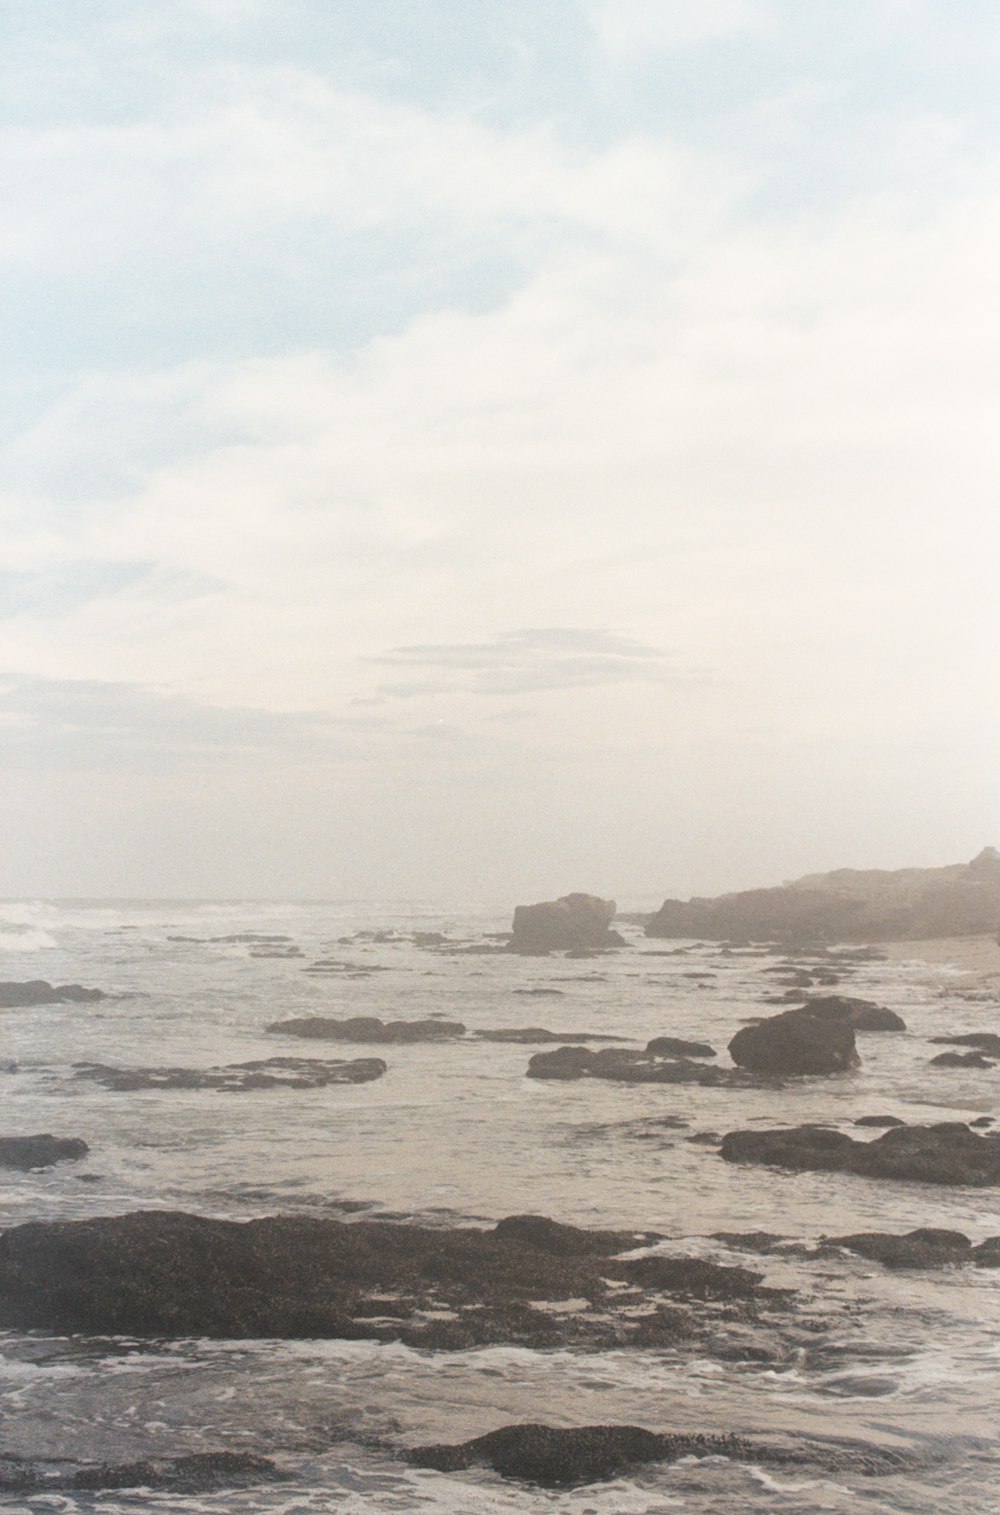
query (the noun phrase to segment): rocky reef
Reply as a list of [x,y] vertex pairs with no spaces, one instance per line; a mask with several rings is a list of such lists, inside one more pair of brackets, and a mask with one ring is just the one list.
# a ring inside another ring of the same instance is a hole
[[510,950],[523,955],[544,955],[552,951],[597,950],[624,945],[624,939],[610,927],[616,911],[616,902],[585,893],[572,893],[556,900],[517,906],[514,911]]

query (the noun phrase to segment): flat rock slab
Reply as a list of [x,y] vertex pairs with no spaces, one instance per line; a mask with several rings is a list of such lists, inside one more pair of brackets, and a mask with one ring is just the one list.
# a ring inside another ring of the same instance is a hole
[[244,1092],[279,1088],[310,1089],[336,1084],[356,1084],[375,1080],[387,1072],[387,1064],[380,1058],[364,1058],[345,1061],[322,1061],[310,1059],[278,1057],[215,1068],[203,1069],[173,1067],[127,1068],[98,1064],[76,1064],[75,1078],[96,1082],[116,1092],[131,1092],[147,1090],[214,1090],[224,1092]]
[[307,1039],[343,1041],[378,1044],[435,1041],[464,1036],[467,1028],[461,1023],[435,1019],[385,1022],[376,1017],[355,1017],[342,1020],[328,1017],[303,1017],[274,1022],[265,1027],[269,1033],[289,1035]]
[[75,984],[63,985],[52,985],[45,981],[1,981],[0,986],[0,1008],[16,1008],[59,1003],[90,1003],[105,999],[104,991],[91,989]]
[[932,1043],[962,1046],[973,1048],[989,1056],[1000,1057],[1000,1035],[989,1032],[978,1032],[974,1033],[936,1036],[929,1039]]
[[561,1429],[540,1424],[510,1425],[458,1444],[425,1446],[410,1449],[406,1458],[414,1465],[448,1473],[486,1466],[503,1477],[551,1488],[570,1487],[614,1478],[649,1462],[673,1462],[685,1457],[725,1457],[734,1461],[816,1467],[824,1470],[875,1475],[902,1471],[911,1461],[903,1453],[846,1441],[790,1439],[784,1443],[743,1437],[654,1432],[632,1425],[596,1425]]
[[617,1047],[595,1052],[579,1047],[561,1047],[550,1053],[538,1053],[530,1059],[526,1075],[531,1078],[557,1080],[598,1079],[632,1083],[681,1084],[734,1088],[781,1087],[774,1079],[761,1079],[751,1072],[738,1068],[721,1068],[679,1058],[673,1059],[651,1056],[644,1052]]
[[1000,1136],[978,1135],[963,1123],[947,1122],[932,1125],[894,1126],[872,1141],[857,1141],[838,1131],[812,1126],[779,1129],[730,1132],[723,1138],[720,1154],[727,1161],[765,1164],[800,1171],[840,1171],[880,1179],[981,1187],[1000,1185]]
[[697,1258],[615,1255],[649,1243],[642,1233],[588,1231],[536,1216],[509,1217],[491,1230],[430,1228],[392,1222],[283,1216],[239,1222],[159,1211],[77,1221],[25,1223],[0,1234],[0,1326],[104,1335],[373,1339],[448,1350],[499,1344],[597,1348],[694,1343],[700,1352],[722,1331],[756,1330],[759,1309],[787,1310],[787,1294],[762,1287],[759,1274],[742,1267],[725,1267]]
[[64,1160],[78,1160],[90,1152],[87,1143],[80,1138],[57,1138],[47,1134],[38,1135],[0,1138],[0,1166],[26,1171],[37,1168],[47,1167]]

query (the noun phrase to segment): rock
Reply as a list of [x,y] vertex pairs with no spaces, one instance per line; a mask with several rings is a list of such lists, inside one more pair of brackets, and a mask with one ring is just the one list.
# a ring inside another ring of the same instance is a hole
[[325,1017],[303,1017],[274,1022],[265,1027],[268,1032],[309,1039],[381,1044],[435,1041],[464,1036],[467,1028],[461,1023],[432,1019],[384,1022],[377,1017],[356,1017],[343,1020]]
[[650,1340],[642,1316],[663,1307],[665,1293],[685,1301],[654,1328],[665,1339],[690,1338],[700,1352],[718,1337],[718,1314],[700,1302],[736,1300],[742,1321],[752,1319],[758,1298],[772,1313],[779,1298],[746,1269],[719,1267],[694,1257],[616,1257],[618,1249],[633,1250],[646,1239],[631,1232],[590,1232],[535,1216],[509,1217],[493,1230],[415,1226],[384,1221],[282,1216],[235,1222],[162,1210],[86,1220],[26,1223],[0,1233],[0,1328],[147,1337],[372,1339],[445,1350],[492,1344],[550,1347],[619,1348]]
[[937,1055],[929,1060],[929,1065],[935,1067],[969,1067],[983,1069],[989,1069],[995,1067],[995,1063],[984,1056],[981,1052],[972,1051],[967,1053],[948,1052]]
[[806,877],[778,886],[709,898],[667,899],[646,926],[646,935],[653,937],[767,942],[872,942],[996,933],[1000,914],[1000,858],[988,847],[969,863],[933,869],[904,869],[895,871],[842,869]]
[[90,1152],[87,1143],[80,1138],[58,1138],[45,1134],[28,1136],[0,1138],[0,1166],[24,1170],[47,1167],[64,1160],[77,1160]]
[[939,1267],[969,1261],[972,1254],[972,1244],[964,1234],[956,1231],[932,1228],[920,1228],[901,1235],[878,1232],[868,1232],[827,1238],[829,1245],[839,1247],[880,1263],[891,1269]]
[[663,1057],[675,1057],[702,1058],[714,1057],[718,1054],[709,1044],[668,1036],[661,1036],[650,1041],[645,1048],[646,1054]]
[[727,1046],[734,1063],[756,1072],[773,1076],[822,1075],[847,1071],[860,1065],[852,1027],[844,1020],[813,1014],[807,1009],[788,1011],[739,1030]]
[[886,1128],[902,1126],[907,1123],[900,1118],[892,1115],[873,1114],[860,1117],[854,1121],[854,1125],[860,1127]]
[[1000,1235],[988,1238],[972,1249],[971,1259],[978,1267],[1000,1268]]
[[246,1453],[213,1451],[165,1459],[151,1459],[122,1464],[98,1464],[82,1467],[73,1472],[52,1471],[45,1463],[40,1466],[0,1454],[0,1492],[27,1492],[45,1494],[51,1491],[92,1491],[143,1488],[179,1494],[205,1493],[283,1477],[270,1459]]
[[94,1081],[115,1092],[130,1092],[159,1089],[190,1090],[214,1090],[224,1092],[243,1092],[284,1087],[298,1089],[322,1088],[332,1084],[361,1083],[377,1079],[387,1071],[387,1064],[380,1058],[365,1058],[346,1061],[328,1061],[278,1057],[215,1068],[203,1069],[169,1067],[151,1068],[116,1067],[100,1064],[77,1064],[75,1077]]
[[720,1154],[726,1161],[759,1163],[796,1170],[841,1171],[873,1178],[980,1187],[1000,1185],[1000,1137],[992,1135],[979,1136],[963,1123],[946,1122],[928,1126],[918,1125],[893,1127],[871,1142],[855,1141],[844,1133],[811,1126],[781,1129],[730,1132],[723,1138]]
[[608,1042],[620,1039],[613,1036],[578,1032],[554,1032],[540,1028],[528,1027],[526,1028],[499,1028],[474,1031],[473,1035],[478,1040],[497,1043],[530,1044],[544,1044],[548,1043],[567,1044],[589,1042]]
[[903,1031],[907,1029],[905,1021],[895,1012],[872,1001],[844,996],[811,996],[805,1000],[803,1007],[809,1014],[845,1023],[855,1031]]
[[962,1035],[938,1036],[930,1038],[932,1044],[945,1044],[972,1047],[987,1055],[1000,1057],[1000,1035],[993,1033],[971,1033]]
[[624,945],[624,938],[609,928],[616,909],[615,902],[584,893],[573,893],[553,901],[517,906],[514,912],[510,950],[523,955],[541,955],[554,950],[592,950]]
[[0,1008],[16,1008],[67,1002],[89,1003],[101,1000],[106,996],[99,989],[88,989],[76,984],[54,986],[43,980],[22,982],[0,981]]
[[614,1047],[592,1052],[580,1047],[561,1047],[551,1052],[535,1054],[529,1061],[527,1076],[532,1078],[566,1080],[590,1078],[632,1083],[680,1084],[739,1088],[754,1087],[773,1087],[773,1081],[763,1082],[753,1074],[740,1069],[719,1068],[683,1059],[666,1059],[629,1049]]

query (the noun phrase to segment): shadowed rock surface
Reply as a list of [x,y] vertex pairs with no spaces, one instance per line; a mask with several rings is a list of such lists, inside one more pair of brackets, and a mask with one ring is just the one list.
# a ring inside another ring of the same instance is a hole
[[728,1050],[735,1063],[752,1071],[773,1076],[824,1075],[848,1071],[860,1064],[852,1026],[843,1019],[812,1013],[809,1008],[782,1013],[741,1029],[728,1044]]
[[54,986],[44,980],[19,982],[11,981],[0,981],[0,1008],[16,1008],[67,1002],[90,1003],[104,999],[106,994],[102,990],[85,988],[77,984],[60,985]]
[[87,1143],[80,1138],[57,1138],[47,1134],[0,1138],[0,1166],[24,1170],[50,1166],[60,1161],[80,1159],[90,1151]]
[[710,898],[666,901],[645,926],[648,937],[810,942],[871,942],[995,933],[1000,919],[1000,854],[987,847],[969,863],[931,869],[906,869],[894,871],[842,869],[806,877],[783,885]]
[[264,1481],[273,1481],[283,1476],[270,1459],[246,1453],[213,1451],[165,1459],[151,1459],[119,1464],[102,1463],[57,1470],[0,1452],[0,1493],[30,1493],[43,1495],[51,1491],[92,1491],[143,1488],[180,1494],[206,1493]]
[[803,1171],[840,1171],[873,1178],[981,1187],[1000,1184],[1000,1137],[990,1135],[979,1136],[963,1123],[945,1122],[937,1124],[893,1127],[871,1142],[856,1141],[844,1133],[815,1126],[726,1133],[719,1154],[727,1161],[757,1163]]
[[995,1033],[986,1033],[979,1032],[946,1036],[942,1035],[929,1038],[930,1043],[971,1047],[987,1055],[1000,1057],[1000,1036]]
[[567,1080],[590,1078],[632,1083],[689,1084],[733,1088],[774,1087],[773,1080],[760,1080],[754,1073],[739,1069],[721,1068],[683,1059],[665,1059],[643,1052],[615,1047],[595,1052],[579,1047],[562,1047],[551,1052],[535,1054],[529,1061],[527,1076],[536,1079]]
[[966,1067],[984,1069],[990,1069],[996,1066],[994,1062],[989,1059],[980,1051],[971,1051],[966,1053],[950,1052],[943,1053],[929,1059],[929,1065],[936,1067]]
[[762,1287],[757,1273],[691,1258],[614,1256],[648,1241],[641,1233],[587,1231],[534,1216],[510,1217],[489,1231],[467,1228],[439,1229],[381,1221],[344,1221],[285,1216],[239,1222],[157,1211],[79,1221],[27,1223],[0,1234],[0,1326],[53,1331],[164,1337],[196,1336],[374,1339],[449,1350],[504,1343],[551,1347],[579,1345],[596,1348],[697,1340],[701,1351],[721,1328],[755,1321],[758,1304],[784,1305],[784,1294]]
[[902,1471],[910,1460],[899,1452],[847,1442],[795,1440],[784,1444],[734,1436],[657,1433],[632,1425],[602,1425],[562,1428],[530,1423],[503,1427],[459,1444],[426,1446],[411,1449],[406,1456],[412,1464],[445,1472],[463,1471],[476,1466],[488,1467],[502,1476],[546,1487],[560,1488],[610,1479],[648,1462],[671,1462],[686,1457],[726,1457],[736,1461],[819,1467],[825,1470],[876,1475]]
[[242,1092],[279,1088],[306,1089],[319,1088],[334,1084],[355,1084],[380,1078],[388,1069],[383,1059],[371,1058],[336,1061],[276,1057],[218,1068],[202,1069],[168,1067],[156,1068],[123,1068],[100,1064],[77,1064],[75,1077],[96,1082],[118,1093],[160,1089]]
[[678,1057],[693,1058],[714,1057],[718,1054],[709,1044],[668,1036],[660,1036],[649,1041],[645,1049],[645,1054],[662,1057]]
[[343,1020],[326,1017],[303,1017],[274,1022],[265,1027],[268,1032],[309,1039],[381,1044],[440,1040],[464,1036],[467,1028],[461,1023],[435,1019],[384,1022],[376,1017],[354,1017]]
[[584,893],[573,893],[556,900],[517,906],[514,911],[512,933],[509,950],[524,955],[541,955],[554,950],[592,950],[625,945],[624,939],[609,927],[616,910],[615,902]]
[[801,1007],[809,1014],[848,1025],[855,1031],[878,1032],[907,1030],[906,1023],[896,1012],[873,1001],[846,996],[809,996]]

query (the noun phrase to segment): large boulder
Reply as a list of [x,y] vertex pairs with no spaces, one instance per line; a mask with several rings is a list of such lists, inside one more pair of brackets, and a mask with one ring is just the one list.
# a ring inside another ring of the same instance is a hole
[[523,955],[541,955],[554,950],[599,949],[624,945],[624,938],[609,928],[616,911],[615,902],[584,893],[572,893],[557,900],[517,906],[514,912],[510,950]]
[[860,1065],[853,1029],[847,1020],[812,1013],[809,1007],[782,1013],[741,1029],[730,1042],[728,1049],[735,1063],[754,1072],[775,1077],[807,1075],[826,1075],[847,1071]]
[[0,1165],[25,1171],[36,1168],[47,1167],[64,1160],[76,1160],[86,1155],[89,1150],[87,1143],[79,1138],[58,1138],[48,1134],[0,1138]]
[[719,1154],[728,1162],[757,1163],[802,1171],[841,1171],[874,1178],[940,1184],[982,1187],[1000,1185],[1000,1135],[979,1136],[963,1123],[945,1122],[927,1126],[895,1126],[873,1141],[856,1141],[844,1133],[813,1126],[766,1130],[741,1130],[724,1135]]

